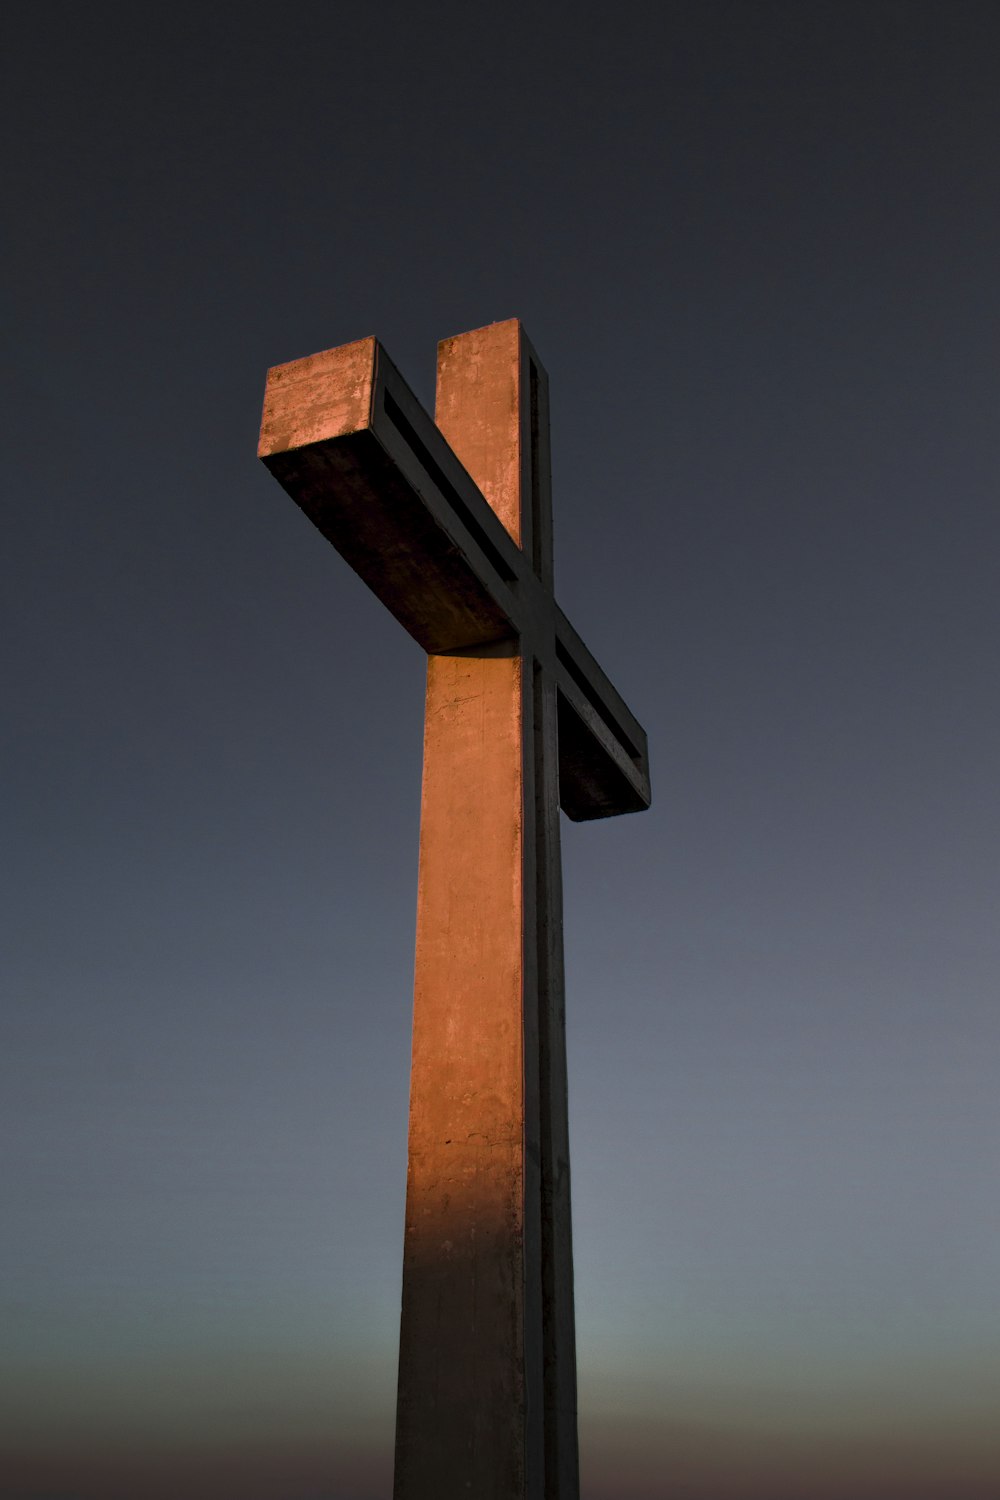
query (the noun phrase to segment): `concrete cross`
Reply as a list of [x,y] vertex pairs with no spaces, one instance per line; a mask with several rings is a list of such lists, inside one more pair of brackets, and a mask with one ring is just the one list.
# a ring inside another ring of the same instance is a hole
[[445,340],[439,347],[435,423],[372,337],[274,368],[268,372],[259,454],[271,473],[428,654],[417,922],[414,1018],[394,1494],[397,1500],[578,1500],[576,1396],[558,809],[579,821],[639,810],[650,804],[645,734],[558,607],[553,596],[547,379],[517,319]]

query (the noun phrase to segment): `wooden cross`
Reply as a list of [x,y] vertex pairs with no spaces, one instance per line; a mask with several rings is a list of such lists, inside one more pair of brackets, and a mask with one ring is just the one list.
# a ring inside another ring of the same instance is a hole
[[373,337],[274,368],[268,372],[259,454],[271,473],[428,654],[417,923],[414,1018],[394,1494],[397,1500],[578,1500],[576,1396],[558,809],[579,821],[639,810],[650,805],[645,734],[558,607],[553,596],[547,378],[518,320],[511,320],[446,340],[438,348],[436,422],[431,420]]

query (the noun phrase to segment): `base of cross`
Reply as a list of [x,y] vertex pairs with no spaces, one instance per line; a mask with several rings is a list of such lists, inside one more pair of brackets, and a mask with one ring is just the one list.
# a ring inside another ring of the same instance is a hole
[[394,1500],[579,1500],[559,831],[559,804],[574,818],[602,817],[649,806],[645,735],[553,599],[547,380],[520,324],[514,319],[444,341],[439,348],[435,423],[425,414],[372,339],[270,371],[260,454],[288,491],[428,651],[407,1189]]

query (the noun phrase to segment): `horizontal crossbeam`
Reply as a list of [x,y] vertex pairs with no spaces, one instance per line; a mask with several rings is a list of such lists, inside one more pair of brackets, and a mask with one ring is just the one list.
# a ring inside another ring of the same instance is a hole
[[470,650],[516,636],[555,677],[559,692],[560,802],[569,817],[579,821],[643,809],[650,801],[645,734],[433,422],[374,337],[271,369],[268,376],[258,454],[271,473],[409,633],[432,655]]

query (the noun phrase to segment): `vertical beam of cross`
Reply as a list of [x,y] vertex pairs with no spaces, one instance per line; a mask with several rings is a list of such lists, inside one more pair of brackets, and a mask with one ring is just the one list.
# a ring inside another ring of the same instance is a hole
[[[409,1161],[397,1426],[396,1500],[462,1496],[575,1500],[578,1485],[559,847],[556,687],[527,644],[513,638],[490,647],[429,656],[422,803]],[[518,323],[512,321],[446,341],[439,348],[436,424],[548,589],[552,587],[551,521],[545,376]]]
[[511,319],[440,345],[436,423],[425,413],[377,341],[371,338],[272,368],[268,374],[258,455],[296,502],[428,653],[408,1176],[397,1420],[395,1500],[579,1500],[558,807],[578,821],[642,810],[651,801],[645,733],[554,601],[546,377],[518,321]]

